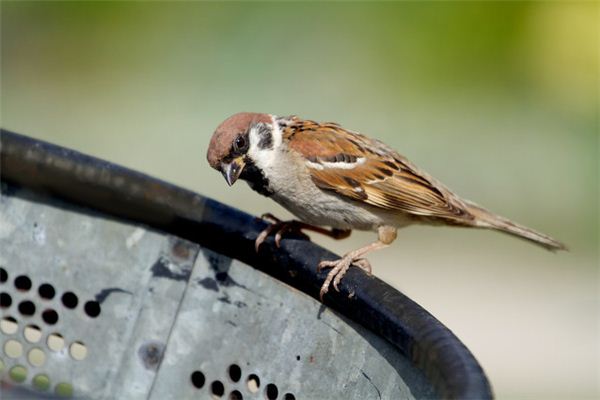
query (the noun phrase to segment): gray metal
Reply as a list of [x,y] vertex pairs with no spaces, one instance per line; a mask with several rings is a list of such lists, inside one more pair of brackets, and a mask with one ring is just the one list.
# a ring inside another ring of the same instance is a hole
[[[118,220],[3,183],[3,195],[0,199],[0,266],[8,272],[8,280],[0,285],[0,291],[11,297],[12,305],[1,309],[3,318],[14,317],[19,328],[13,335],[0,331],[3,388],[0,397],[4,399],[27,393],[34,398],[54,391],[59,383],[72,385],[74,397],[97,399],[168,399],[209,398],[221,394],[223,398],[265,399],[277,392],[277,399],[377,399],[434,398],[435,392],[420,370],[387,341],[331,310],[305,294],[243,263],[220,255],[191,242],[135,224]],[[22,333],[30,323],[39,326],[43,337],[36,343],[29,343]],[[47,339],[51,333],[60,333],[66,345],[58,352],[48,349]],[[81,361],[73,359],[68,346],[79,341],[87,348],[87,356]],[[32,348],[41,349],[47,358],[42,366],[33,366],[27,356]],[[24,349],[17,358],[8,357],[4,348],[8,340],[18,341]],[[27,379],[17,385],[9,372],[16,364],[27,368]],[[47,374],[51,386],[45,391],[34,389],[32,381],[37,374]],[[37,288],[44,283],[50,284],[57,292],[51,301],[41,298]],[[66,308],[60,297],[70,290],[80,300],[74,309]],[[42,311],[56,309],[59,321],[51,326],[42,319]],[[30,290],[18,290],[14,280],[23,274],[33,282]],[[31,317],[18,310],[22,301],[32,301],[36,309]],[[84,303],[100,304],[100,313],[96,318],[86,314]],[[257,375],[261,386],[253,393],[247,381],[250,375]],[[204,376],[204,382],[190,379],[195,371],[195,377]]]

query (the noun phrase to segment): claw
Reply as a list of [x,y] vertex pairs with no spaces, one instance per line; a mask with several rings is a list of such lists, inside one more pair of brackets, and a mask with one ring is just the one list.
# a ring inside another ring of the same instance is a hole
[[339,284],[350,266],[354,265],[360,268],[370,275],[371,273],[371,265],[364,257],[366,253],[386,247],[390,243],[385,243],[379,240],[346,254],[342,258],[335,261],[323,261],[318,264],[317,271],[321,271],[323,268],[330,267],[334,268],[328,273],[324,282],[320,290],[320,298],[323,302],[323,296],[329,291],[329,285],[333,282],[333,287],[339,291]]
[[329,290],[329,285],[332,279],[332,278],[331,274],[328,274],[320,290],[320,298],[321,302],[323,302],[324,296]]
[[287,225],[283,225],[277,232],[275,236],[275,243],[278,249],[281,245],[281,240],[284,233],[292,230],[291,224]]
[[319,272],[325,268],[333,268],[328,273],[324,282],[320,290],[320,298],[323,302],[323,297],[329,290],[330,284],[338,292],[340,291],[339,286],[344,276],[351,266],[356,266],[360,268],[370,275],[371,273],[371,266],[368,260],[361,258],[356,259],[349,255],[346,255],[340,259],[333,261],[321,261],[317,267],[317,272]]
[[336,291],[339,292],[339,284],[341,280],[349,268],[350,268],[351,264],[350,262],[345,262],[340,265],[340,266],[339,270],[335,273],[335,276],[333,280],[333,286]]
[[319,271],[325,268],[331,267],[332,269],[327,275],[325,280],[320,290],[320,298],[322,302],[325,294],[329,291],[329,287],[333,280],[333,286],[335,290],[339,292],[339,284],[343,276],[351,265],[352,258],[345,256],[339,260],[331,261],[323,261],[318,264],[317,270]]
[[272,224],[268,226],[260,233],[255,241],[255,248],[256,252],[258,252],[260,247],[262,244],[271,233],[277,228],[277,224]]
[[268,228],[261,232],[255,241],[255,249],[258,254],[259,249],[262,244],[266,239],[268,236],[269,232]]
[[328,287],[324,287],[322,286],[320,290],[320,294],[319,297],[321,302],[323,303],[324,301],[324,296],[328,291]]

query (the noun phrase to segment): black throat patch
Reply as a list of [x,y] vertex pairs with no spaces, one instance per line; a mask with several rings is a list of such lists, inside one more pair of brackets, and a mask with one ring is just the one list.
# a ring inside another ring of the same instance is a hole
[[268,180],[262,171],[258,169],[252,160],[247,156],[244,158],[245,166],[240,176],[241,179],[245,180],[252,189],[257,192],[269,198],[273,193],[272,189],[270,188]]

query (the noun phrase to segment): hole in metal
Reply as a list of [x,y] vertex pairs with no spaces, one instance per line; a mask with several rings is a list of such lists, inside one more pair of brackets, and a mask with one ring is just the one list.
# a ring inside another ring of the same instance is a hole
[[286,393],[283,398],[285,400],[294,400],[296,399],[294,395],[290,393]]
[[24,366],[18,365],[13,367],[12,367],[9,372],[9,376],[10,376],[12,380],[18,383],[21,383],[25,381],[27,377],[27,370]]
[[57,313],[55,310],[51,309],[46,309],[42,314],[42,318],[44,322],[50,325],[52,325],[56,324],[59,318]]
[[89,301],[85,303],[84,308],[85,312],[89,317],[96,318],[100,313],[101,312],[100,305],[97,301]]
[[237,365],[236,364],[232,364],[231,366],[230,364],[229,370],[228,370],[230,378],[233,382],[237,382],[240,380],[242,372],[241,373],[241,368]]
[[55,295],[55,290],[53,286],[47,283],[43,283],[45,284],[40,285],[38,289],[38,293],[42,299],[50,300],[53,299]]
[[27,358],[30,364],[35,367],[39,367],[43,365],[44,364],[46,360],[46,356],[44,352],[40,349],[38,348],[32,348],[28,353],[28,354]]
[[211,385],[211,391],[213,398],[217,399],[222,397],[224,394],[225,390],[224,386],[222,382],[217,380],[218,381],[213,381]]
[[87,354],[87,348],[82,342],[78,341],[72,343],[69,349],[69,352],[72,358],[78,361],[80,361],[86,358]]
[[72,292],[68,292],[64,293],[61,299],[63,304],[66,308],[73,309],[77,307],[78,303],[78,297]]
[[247,380],[247,384],[248,390],[252,393],[257,393],[260,387],[260,380],[258,376],[254,374],[252,374],[248,376]]
[[267,385],[265,389],[265,395],[268,400],[273,400],[277,399],[278,395],[278,389],[276,385],[271,383]]
[[14,283],[16,288],[23,291],[27,291],[31,289],[32,283],[30,279],[26,276],[25,275],[21,275],[16,278]]
[[41,329],[38,326],[34,325],[29,325],[24,328],[23,334],[26,340],[31,343],[36,343],[41,339],[42,335]]
[[235,390],[231,392],[229,396],[229,400],[243,400],[243,395],[237,390]]
[[36,308],[33,302],[27,300],[20,303],[19,304],[18,309],[21,314],[25,316],[31,316],[35,314]]
[[194,371],[191,375],[191,380],[192,384],[195,388],[200,389],[204,386],[205,382],[205,377],[203,373],[199,371]]
[[39,374],[34,377],[32,381],[34,388],[35,388],[40,391],[46,391],[50,388],[51,384],[50,380],[48,376],[44,374]]
[[0,267],[0,283],[5,283],[8,279],[8,274],[6,270],[5,269]]
[[47,345],[49,349],[56,352],[61,351],[64,347],[65,344],[64,339],[61,334],[57,333],[53,333],[48,336],[47,341]]
[[0,308],[9,308],[12,304],[12,299],[10,295],[7,293],[4,292],[0,293]]
[[4,347],[4,353],[10,358],[17,358],[21,356],[23,352],[23,347],[21,343],[15,340],[10,340],[6,341]]
[[16,333],[18,329],[18,324],[15,318],[11,317],[4,317],[0,322],[0,330],[4,333],[9,335],[12,334]]
[[58,396],[65,397],[72,397],[73,395],[73,387],[71,384],[67,383],[58,383],[55,388],[55,392]]

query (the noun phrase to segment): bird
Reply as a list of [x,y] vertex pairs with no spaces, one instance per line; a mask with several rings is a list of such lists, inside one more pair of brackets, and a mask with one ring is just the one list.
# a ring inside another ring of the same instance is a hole
[[331,285],[338,291],[341,280],[351,266],[359,267],[370,275],[373,269],[365,257],[368,253],[388,247],[397,237],[398,229],[415,224],[438,225],[491,229],[519,237],[551,250],[567,250],[566,246],[553,238],[493,213],[471,201],[460,197],[439,181],[415,165],[383,142],[344,128],[334,122],[317,122],[294,116],[279,116],[265,113],[241,112],[231,116],[219,125],[211,137],[207,153],[207,161],[213,169],[220,171],[230,187],[239,179],[245,180],[253,190],[274,200],[293,214],[298,220],[282,221],[270,214],[263,216],[271,224],[257,236],[255,243],[256,252],[269,235],[274,234],[278,248],[283,235],[293,232],[314,231],[339,240],[348,237],[352,230],[377,232],[377,240],[345,254],[337,260],[322,260],[317,266],[317,270],[330,269],[319,291],[321,302]]

